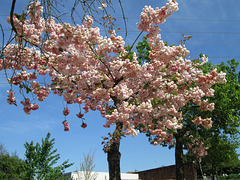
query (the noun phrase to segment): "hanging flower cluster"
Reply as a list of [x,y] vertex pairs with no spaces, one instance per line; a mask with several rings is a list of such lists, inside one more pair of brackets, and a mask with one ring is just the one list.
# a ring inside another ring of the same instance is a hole
[[190,141],[188,144],[187,142],[188,154],[192,154],[195,157],[201,162],[201,159],[207,156],[208,155],[207,150],[210,148],[205,144],[207,143],[203,140],[197,137],[193,137],[192,135],[189,135],[189,131],[188,133],[187,131],[184,137],[186,138],[188,137]]
[[[151,49],[149,56],[151,62],[140,65],[137,59],[136,52],[129,58],[129,52],[125,50],[125,41],[113,31],[110,37],[104,37],[100,35],[100,28],[92,27],[93,19],[87,16],[83,25],[72,26],[66,23],[62,24],[56,23],[52,17],[46,21],[41,17],[42,9],[39,1],[32,2],[29,7],[28,15],[31,19],[22,21],[13,16],[13,21],[17,31],[21,35],[16,42],[25,41],[29,43],[30,47],[24,47],[22,43],[10,44],[6,46],[3,52],[4,58],[0,60],[0,70],[11,69],[19,72],[9,79],[9,83],[21,87],[26,87],[27,82],[31,85],[26,88],[35,95],[39,101],[44,101],[52,90],[56,95],[63,96],[66,104],[82,104],[86,114],[90,110],[98,110],[106,120],[104,128],[118,123],[122,124],[122,135],[138,135],[137,126],[143,132],[148,132],[153,135],[157,135],[154,144],[156,145],[162,142],[172,142],[173,137],[169,130],[182,128],[182,114],[180,109],[191,100],[203,110],[213,110],[214,106],[201,98],[205,96],[213,96],[212,84],[226,82],[224,73],[219,73],[215,70],[206,74],[199,69],[197,64],[185,58],[190,53],[183,45],[175,46],[166,46],[161,38],[158,24],[165,22],[166,18],[178,9],[177,1],[169,0],[165,7],[155,9],[146,6],[141,15],[138,29],[145,32]],[[209,128],[212,120],[198,118],[194,122]],[[37,109],[28,104],[31,102],[27,99],[23,103],[25,112],[29,114],[30,110]],[[40,83],[41,76],[50,76],[50,81],[41,87]],[[11,104],[15,101],[12,90],[8,98],[8,103]],[[45,32],[50,36],[48,40],[41,42],[41,38]],[[65,108],[63,113],[66,117],[69,113],[69,109]],[[68,123],[64,120],[65,131],[69,129]],[[82,118],[83,114],[79,113],[77,117]],[[85,128],[87,126],[84,122],[81,127]]]

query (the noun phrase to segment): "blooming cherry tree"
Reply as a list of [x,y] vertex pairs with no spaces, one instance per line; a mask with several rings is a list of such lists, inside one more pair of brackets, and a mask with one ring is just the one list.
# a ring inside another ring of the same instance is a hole
[[[43,10],[39,1],[30,2],[28,13],[29,19],[21,20],[14,16],[7,20],[13,25],[15,33],[15,44],[9,44],[2,50],[3,57],[0,61],[0,70],[12,69],[14,72],[8,81],[11,86],[7,100],[8,104],[15,104],[14,86],[25,89],[27,93],[32,93],[37,99],[24,98],[22,102],[26,114],[30,114],[32,110],[38,109],[37,101],[44,101],[49,95],[51,91],[55,94],[63,97],[66,104],[81,104],[85,112],[98,110],[106,120],[104,127],[116,125],[116,129],[111,135],[111,141],[107,149],[110,172],[110,177],[120,178],[120,169],[119,164],[120,160],[119,145],[121,137],[127,135],[136,136],[139,132],[135,129],[139,127],[143,134],[147,132],[156,136],[152,144],[156,145],[163,142],[173,144],[173,136],[171,131],[182,127],[182,114],[180,109],[191,100],[203,110],[213,110],[215,104],[209,104],[207,100],[202,100],[202,96],[213,96],[215,92],[210,88],[214,83],[225,83],[225,73],[219,73],[215,70],[205,75],[198,67],[202,64],[193,62],[185,58],[190,52],[183,46],[166,46],[161,38],[158,24],[165,22],[167,17],[178,9],[177,1],[169,0],[165,7],[153,9],[149,6],[144,7],[140,17],[140,22],[137,26],[141,32],[145,32],[151,49],[149,56],[150,63],[139,64],[136,53],[129,57],[130,52],[126,50],[124,40],[113,31],[109,37],[100,36],[100,28],[92,26],[93,22],[92,18],[87,16],[83,24],[74,26],[67,23],[62,24],[54,22],[54,18],[50,18],[46,22],[41,16]],[[211,128],[211,119],[204,119],[197,117],[192,122]],[[42,85],[39,80],[44,76],[48,76],[49,82]],[[65,132],[69,130],[69,124],[65,119],[63,123]],[[62,111],[64,116],[69,115],[70,111],[67,107]],[[48,34],[48,39],[42,42],[42,38],[44,34]],[[111,163],[116,155],[118,163]],[[80,113],[76,116],[82,119],[84,114]],[[81,127],[85,128],[88,124],[84,123]],[[202,61],[207,60],[203,57]]]

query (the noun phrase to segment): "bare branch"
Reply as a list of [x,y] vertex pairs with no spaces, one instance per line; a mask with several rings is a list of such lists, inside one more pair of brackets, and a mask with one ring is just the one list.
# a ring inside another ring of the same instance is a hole
[[12,4],[10,12],[10,22],[14,32],[17,33],[18,33],[13,22],[13,15],[15,7],[16,0],[12,0]]
[[126,18],[124,12],[123,6],[122,5],[121,0],[118,0],[121,8],[123,18],[124,22],[125,30],[125,38],[123,39],[126,39],[127,35],[127,27]]
[[[92,17],[94,21],[104,27],[104,28],[109,30],[112,31],[115,24],[116,18],[114,17],[110,14],[110,10],[112,10],[115,14],[115,8],[111,2],[111,0],[75,0],[74,4],[71,10],[71,18],[73,23],[76,24],[75,15],[83,21],[84,21],[85,17],[88,15]],[[120,6],[121,11],[125,29],[125,40],[127,36],[127,25],[126,18],[124,12],[123,6],[122,5],[121,0],[118,0],[118,2]],[[81,16],[77,10],[77,8],[80,4],[81,6],[83,11]]]
[[50,18],[48,17],[55,17],[55,19],[61,23],[63,23],[63,22],[60,17],[66,13],[61,13],[59,9],[58,8],[59,6],[64,7],[64,5],[58,2],[60,1],[56,0],[41,0],[41,3],[43,7],[43,17],[46,21]]

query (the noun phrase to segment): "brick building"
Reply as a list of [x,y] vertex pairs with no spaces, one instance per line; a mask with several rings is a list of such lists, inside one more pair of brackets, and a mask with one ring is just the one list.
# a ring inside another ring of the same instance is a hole
[[[139,177],[139,179],[144,180],[175,180],[176,178],[176,166],[174,165],[170,166],[169,166],[152,169],[142,171],[138,171]],[[192,163],[185,163],[184,166],[184,170],[185,180],[197,180],[197,173],[194,167],[194,164]]]

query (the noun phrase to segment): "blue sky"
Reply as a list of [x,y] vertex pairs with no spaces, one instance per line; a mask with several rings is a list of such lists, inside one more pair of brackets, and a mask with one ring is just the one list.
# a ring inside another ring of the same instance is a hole
[[[81,122],[75,115],[80,111],[78,105],[70,105],[70,114],[68,118],[71,128],[69,132],[65,132],[61,123],[64,119],[62,112],[64,107],[62,97],[57,97],[51,94],[44,102],[40,103],[40,109],[31,113],[31,115],[26,115],[23,111],[20,102],[17,107],[8,105],[6,101],[7,96],[6,92],[9,88],[3,72],[0,72],[0,124],[0,143],[4,144],[9,152],[16,152],[22,159],[24,156],[24,143],[29,141],[40,142],[42,138],[46,136],[47,132],[51,132],[51,137],[55,139],[55,147],[61,156],[61,161],[68,159],[75,164],[66,171],[73,171],[79,168],[79,164],[83,157],[83,153],[87,154],[90,150],[95,152],[95,157],[96,171],[108,171],[107,157],[102,150],[102,136],[105,136],[110,131],[102,126],[105,121],[101,116],[99,112],[89,112],[85,116],[88,127],[85,129],[80,128]],[[185,44],[190,51],[190,56],[195,58],[201,53],[207,54],[211,62],[215,64],[234,58],[239,62],[240,56],[239,42],[240,36],[240,14],[239,9],[240,5],[240,1],[232,0],[220,0],[216,1],[202,0],[179,0],[179,10],[172,15],[164,24],[160,25],[162,32],[162,38],[170,44],[178,44],[182,34],[194,36],[191,40]],[[141,134],[133,138],[129,136],[121,141],[120,150],[122,154],[121,163],[121,171],[125,172],[137,170],[144,170],[174,164],[174,151],[158,146],[151,146],[148,141],[145,135]],[[139,16],[143,7],[150,4],[153,7],[162,6],[168,1],[164,0],[131,0],[122,2],[125,12],[125,16],[127,17],[128,33],[126,44],[131,44],[135,39],[139,32],[137,31],[136,24],[139,20]],[[6,18],[10,11],[11,1],[7,0],[2,0],[0,8],[0,22],[6,31],[5,37],[9,32],[9,26],[6,22]],[[16,8],[16,12],[20,14],[22,9],[26,6],[28,0],[17,0]],[[117,23],[117,27],[123,27],[121,18]],[[22,100],[21,95],[16,95],[18,102]],[[116,13],[115,16],[120,17],[120,13]],[[68,0],[68,7],[72,1]],[[66,16],[66,21],[71,21]],[[124,36],[124,31],[119,33]],[[117,8],[115,12],[120,12]]]

